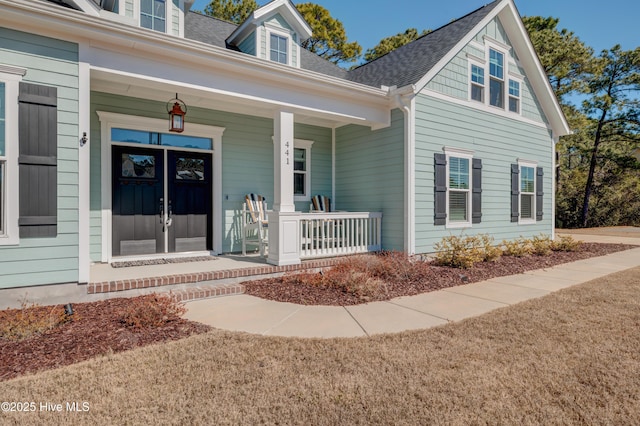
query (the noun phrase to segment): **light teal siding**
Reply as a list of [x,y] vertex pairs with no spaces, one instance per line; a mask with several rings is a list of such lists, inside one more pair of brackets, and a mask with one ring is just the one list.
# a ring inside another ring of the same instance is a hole
[[[267,198],[269,209],[273,204],[274,175],[273,146],[273,120],[250,116],[203,109],[190,105],[186,123],[196,123],[226,128],[222,137],[223,213],[223,252],[237,252],[241,250],[240,213],[245,195],[252,192],[262,194]],[[100,262],[102,233],[101,224],[101,143],[100,124],[96,111],[106,111],[141,116],[166,119],[165,104],[136,98],[130,98],[96,92],[91,93],[91,207],[90,228],[91,260]],[[295,138],[315,141],[312,148],[311,184],[312,194],[320,193],[329,195],[331,191],[331,129],[299,124],[295,125]],[[310,203],[302,202],[296,205],[302,211],[308,211]]]
[[297,66],[298,62],[298,58],[299,52],[300,47],[299,47],[296,34],[292,34],[292,48],[291,57],[292,55],[291,63],[293,66]]
[[428,89],[453,97],[464,100],[468,99],[468,95],[469,67],[466,52],[472,49],[467,46],[450,61],[427,85]]
[[[331,129],[300,124],[296,124],[295,129],[295,133],[296,139],[310,140],[314,142],[311,151],[311,190],[310,197],[314,195],[320,195],[331,196],[332,189],[331,184]],[[310,211],[310,201],[296,202],[296,210],[304,212]]]
[[382,235],[383,248],[389,250],[404,250],[404,244],[404,139],[403,114],[395,109],[392,113],[392,122],[390,128],[374,131],[367,127],[352,125],[342,127],[336,130],[336,208],[341,210],[383,212]]
[[256,32],[253,32],[247,36],[239,45],[238,48],[243,52],[250,55],[256,55]]
[[171,4],[172,22],[171,34],[175,36],[179,36],[180,24],[180,13],[181,15],[179,4],[179,0],[172,0]]
[[277,14],[264,21],[267,24],[281,29],[286,31],[287,32],[291,32],[292,30],[291,26],[289,24],[284,17],[280,14]]
[[261,27],[258,27],[258,31],[261,48],[260,53],[260,57],[263,59],[267,59],[268,57],[267,51],[266,30],[263,26],[259,26]]
[[[486,52],[478,48],[476,44],[468,44],[426,85],[428,89],[465,101],[469,99],[469,79],[470,67],[467,54],[487,60],[485,67],[485,91],[488,90],[488,58],[485,58]],[[548,123],[527,79],[526,78],[521,87],[521,101],[522,117],[541,123]],[[506,45],[511,45],[505,31],[498,18],[496,18],[477,34],[474,39],[476,43],[484,46],[486,36]],[[521,75],[525,76],[524,70],[517,65],[517,56],[512,48],[505,58],[505,62],[509,64],[509,69],[517,71]]]
[[[434,243],[447,235],[490,233],[498,241],[524,236],[529,237],[542,233],[552,234],[552,163],[553,143],[548,129],[495,115],[475,109],[440,100],[424,95],[418,95],[416,102],[416,151],[415,155],[416,169],[416,252],[432,252]],[[434,224],[434,152],[442,153],[445,146],[472,150],[475,158],[480,158],[483,164],[482,175],[482,222],[466,229],[449,229]],[[544,167],[544,220],[530,225],[520,225],[510,222],[510,165],[516,163],[518,159],[537,161],[539,167]]]
[[134,17],[134,0],[124,0],[125,2],[125,15],[128,17]]
[[[18,246],[0,246],[0,288],[6,288],[78,281],[78,99],[78,48],[75,44],[22,32],[0,28],[0,63],[28,69],[22,81],[57,87],[58,103],[58,201],[58,235],[54,238],[39,238],[21,239]],[[15,190],[15,184],[8,182],[8,189]]]

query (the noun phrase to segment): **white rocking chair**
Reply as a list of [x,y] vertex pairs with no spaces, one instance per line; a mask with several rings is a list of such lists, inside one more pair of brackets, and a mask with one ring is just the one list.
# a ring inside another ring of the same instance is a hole
[[264,257],[268,246],[268,223],[266,197],[252,193],[245,196],[245,201],[242,212],[242,254],[246,257],[246,248],[247,244],[257,245],[261,256]]

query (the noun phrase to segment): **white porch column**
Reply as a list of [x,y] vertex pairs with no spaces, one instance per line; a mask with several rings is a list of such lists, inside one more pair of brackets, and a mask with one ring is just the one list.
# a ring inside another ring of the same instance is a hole
[[274,116],[274,195],[273,212],[269,214],[269,246],[268,263],[276,265],[291,265],[300,263],[299,245],[299,219],[295,211],[293,188],[294,130],[294,113],[279,111]]
[[274,121],[274,197],[273,210],[279,212],[291,212],[295,211],[293,188],[293,169],[294,147],[294,117],[293,113],[279,111],[275,114]]

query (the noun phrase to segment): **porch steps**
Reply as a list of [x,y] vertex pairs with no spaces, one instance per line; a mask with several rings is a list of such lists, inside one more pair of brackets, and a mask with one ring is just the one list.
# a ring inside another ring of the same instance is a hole
[[259,265],[250,267],[203,272],[179,274],[151,277],[126,279],[88,283],[86,287],[88,294],[99,294],[124,292],[132,290],[150,289],[155,288],[158,292],[169,293],[179,301],[195,300],[205,298],[225,296],[244,293],[245,289],[241,282],[251,280],[266,278],[285,273],[313,269],[325,268],[332,266],[338,262],[341,258],[327,258],[305,261],[298,265],[277,266],[271,265]]

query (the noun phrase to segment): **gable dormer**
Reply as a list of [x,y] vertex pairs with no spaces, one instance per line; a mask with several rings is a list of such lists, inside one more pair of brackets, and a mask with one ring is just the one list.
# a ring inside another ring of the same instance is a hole
[[196,0],[65,0],[73,3],[85,12],[98,15],[106,19],[121,22],[175,36],[184,37],[184,29],[185,15]]
[[300,56],[301,42],[312,36],[312,29],[289,0],[275,0],[253,12],[227,39],[228,44],[236,47],[243,52],[264,59],[300,68]]

